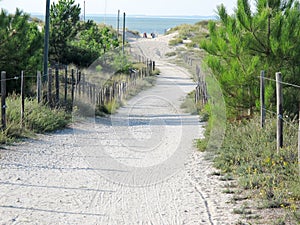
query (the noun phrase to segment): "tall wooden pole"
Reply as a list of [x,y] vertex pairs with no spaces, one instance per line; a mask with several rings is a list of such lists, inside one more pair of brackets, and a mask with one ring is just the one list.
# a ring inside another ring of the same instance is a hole
[[277,151],[279,154],[280,148],[284,147],[283,146],[283,104],[282,85],[282,76],[280,72],[277,72],[276,75],[276,89],[277,107]]
[[260,82],[260,103],[261,111],[260,109],[261,113],[261,127],[263,128],[265,124],[265,118],[266,114],[265,107],[265,86],[264,81],[265,71],[261,71]]
[[126,15],[124,11],[123,18],[123,36],[122,47],[122,51],[124,55],[125,41],[125,29],[126,25],[125,27]]
[[49,42],[50,24],[50,0],[46,0],[46,8],[45,25],[45,29],[44,46],[44,59],[43,65],[44,63],[43,74],[43,80],[44,82],[48,80],[48,60],[49,46]]
[[86,19],[86,4],[84,0],[84,23]]
[[117,39],[119,36],[119,32],[120,18],[120,10],[118,10],[117,24]]

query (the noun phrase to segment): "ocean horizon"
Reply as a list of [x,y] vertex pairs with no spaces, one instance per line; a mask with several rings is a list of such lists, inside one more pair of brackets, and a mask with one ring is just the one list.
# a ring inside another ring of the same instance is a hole
[[[198,16],[194,15],[186,16],[168,16],[161,15],[156,16],[152,15],[125,15],[125,26],[127,30],[140,32],[140,34],[145,33],[149,34],[151,33],[160,34],[164,34],[168,30],[179,25],[184,24],[194,24],[200,21],[207,20],[217,20],[216,16]],[[88,14],[85,16],[85,20],[92,20],[98,23],[102,23],[111,26],[115,29],[117,29],[118,20],[117,15],[109,14],[105,15],[101,14],[98,15],[94,14]],[[120,14],[119,23],[119,29],[123,29],[123,14]],[[40,14],[31,14],[32,17],[36,17],[44,21],[44,15]],[[83,16],[81,16],[81,20],[83,20]]]

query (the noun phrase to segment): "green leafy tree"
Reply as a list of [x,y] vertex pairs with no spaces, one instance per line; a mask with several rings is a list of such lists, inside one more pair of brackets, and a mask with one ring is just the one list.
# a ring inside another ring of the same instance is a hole
[[[299,78],[300,42],[299,37],[300,25],[299,21],[300,15],[299,5],[298,1],[270,0],[256,0],[256,8],[252,12],[249,0],[238,0],[236,9],[234,15],[229,15],[223,5],[218,7],[217,12],[220,19],[218,22],[210,22],[209,26],[210,38],[201,42],[200,46],[208,52],[206,63],[218,79],[223,90],[227,106],[227,110],[230,116],[238,116],[243,115],[250,110],[252,114],[258,104],[259,94],[259,81],[258,77],[261,70],[266,70],[267,77],[274,78],[275,72],[280,71],[284,74],[284,81],[299,84],[300,80]],[[292,111],[291,104],[297,101],[295,97],[298,90],[294,90],[286,89],[286,108]],[[275,102],[274,93],[274,83],[267,84],[267,97],[269,105]]]
[[[69,57],[72,62],[79,66],[88,66],[94,61],[108,51],[115,48],[119,46],[119,42],[116,35],[116,32],[104,25],[98,25],[92,21],[88,21],[84,26],[85,28],[79,33],[78,38],[71,42],[71,47],[74,49],[73,54],[70,54]],[[75,51],[78,54],[74,54]]]
[[80,67],[84,67],[88,66],[107,51],[118,46],[119,44],[116,33],[113,30],[106,26],[98,26],[94,21],[89,21],[86,23],[80,23],[80,13],[81,11],[80,6],[75,4],[75,0],[59,0],[57,4],[53,3],[50,12],[51,20],[50,27],[51,31],[50,40],[50,59],[55,62],[66,64],[74,63],[76,65]]
[[[7,72],[7,77],[12,78],[19,75],[22,70],[27,74],[36,74],[36,71],[41,69],[42,57],[41,58],[43,40],[42,35],[35,23],[29,22],[30,18],[29,15],[24,13],[18,9],[17,9],[14,15],[9,15],[6,11],[2,10],[0,14],[0,69]],[[17,90],[17,92],[20,88],[19,81],[8,81],[8,90],[9,92]]]
[[70,42],[73,41],[80,30],[80,16],[81,10],[80,6],[75,4],[75,0],[59,0],[57,4],[53,3],[50,10],[50,59],[53,61],[65,64],[69,64],[68,58],[68,54],[72,54],[72,50],[73,50],[70,46]]

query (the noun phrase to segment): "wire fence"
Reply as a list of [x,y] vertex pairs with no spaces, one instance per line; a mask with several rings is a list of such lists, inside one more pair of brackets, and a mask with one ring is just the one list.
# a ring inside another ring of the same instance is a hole
[[[261,124],[262,129],[265,123],[266,115],[266,111],[277,118],[277,129],[276,133],[277,145],[277,150],[278,154],[283,147],[284,141],[283,139],[284,123],[288,124],[291,128],[295,130],[296,138],[298,135],[298,155],[299,173],[300,177],[300,102],[299,105],[299,110],[298,115],[293,118],[288,118],[290,116],[284,115],[283,104],[284,99],[283,92],[283,85],[293,88],[300,89],[300,85],[282,81],[282,77],[280,72],[276,73],[276,79],[269,78],[264,76],[265,72],[261,70],[260,81],[260,90]],[[198,105],[199,100],[202,106],[208,103],[209,95],[207,89],[207,84],[205,74],[201,73],[199,64],[195,63],[197,60],[187,55],[182,56],[184,62],[191,68],[195,71],[196,76],[197,84],[195,91],[195,101]],[[276,106],[277,110],[275,113],[272,109],[267,109],[265,103],[265,80],[276,83]],[[297,116],[298,118],[298,127],[297,124]]]
[[[35,79],[36,83],[36,91],[35,96],[40,104],[46,104],[52,107],[64,107],[68,110],[73,110],[75,100],[84,101],[85,103],[100,107],[110,102],[119,101],[126,99],[131,90],[136,89],[137,81],[149,76],[150,76],[155,69],[155,62],[140,56],[134,54],[133,58],[144,65],[140,70],[129,69],[129,75],[117,75],[112,72],[108,72],[106,77],[102,78],[95,78],[94,80],[90,80],[90,76],[89,71],[82,72],[81,70],[64,65],[56,65],[50,68],[47,74],[43,75],[38,70],[35,76],[26,74],[23,70],[19,76],[10,75],[11,77],[4,71],[1,72],[0,82],[1,84],[1,121],[2,129],[7,128],[6,119],[6,112],[7,108],[6,104],[7,92],[7,82],[15,80],[21,83],[20,92],[22,100],[21,113],[24,117],[25,79]],[[102,82],[97,82],[101,80],[102,79]]]
[[199,60],[197,60],[188,55],[184,54],[185,55],[182,55],[183,60],[192,70],[192,72],[195,77],[194,79],[196,80],[197,84],[195,88],[195,102],[199,107],[201,109],[208,103],[209,97],[207,86],[206,78],[205,73],[204,74],[201,70],[201,65],[199,62]]
[[[296,117],[291,120],[285,119],[289,117],[284,115],[283,106],[284,97],[283,94],[283,84],[290,87],[299,89],[300,87],[299,85],[286,82],[282,82],[282,75],[279,71],[275,75],[276,79],[269,78],[265,77],[265,71],[261,71],[260,82],[260,91],[261,123],[261,127],[264,128],[266,113],[267,112],[277,117],[277,129],[276,133],[277,145],[277,154],[283,148],[284,144],[283,135],[284,127],[284,123],[288,123],[291,128],[295,129],[295,134],[298,133],[298,154],[299,174],[300,177],[300,103],[298,102],[299,107],[298,114],[298,128],[296,122]],[[277,108],[276,112],[266,108],[265,99],[265,80],[276,83],[276,108]]]

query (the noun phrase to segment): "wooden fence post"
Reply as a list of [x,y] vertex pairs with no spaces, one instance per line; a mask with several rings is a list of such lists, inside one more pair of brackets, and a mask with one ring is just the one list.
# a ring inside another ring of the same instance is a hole
[[37,71],[37,102],[40,103],[41,101],[41,88],[42,84],[41,77],[41,72],[39,71]]
[[277,107],[277,153],[279,153],[281,147],[282,148],[283,146],[283,104],[282,84],[282,76],[280,72],[277,72],[276,75],[276,89]]
[[263,128],[265,124],[265,118],[266,114],[265,107],[265,80],[264,82],[265,71],[261,71],[260,82],[260,104],[261,120],[261,128]]
[[20,126],[21,124],[21,128],[22,130],[24,126],[24,122],[25,106],[25,84],[24,71],[22,71],[21,74],[21,121],[19,122],[21,122]]
[[6,127],[6,73],[7,72],[3,71],[1,73],[1,119],[2,129],[5,129]]
[[82,94],[84,97],[85,93],[85,88],[86,90],[85,84],[86,86],[85,78],[85,74],[82,74]]
[[65,81],[64,86],[64,100],[65,106],[67,105],[67,101],[68,87],[68,69],[66,65],[65,67],[65,77],[64,81],[65,79],[64,83]]
[[47,101],[51,108],[52,106],[52,70],[50,67],[48,75],[48,90],[47,97]]
[[56,64],[55,71],[55,90],[56,88],[55,93],[55,104],[58,105],[59,101],[59,66],[60,65]]
[[80,97],[81,94],[81,83],[82,85],[81,78],[81,71],[78,71],[77,82],[77,92]]
[[125,41],[125,37],[126,33],[125,31],[126,25],[125,27],[126,18],[126,14],[124,11],[123,16],[123,29],[122,44],[122,52],[124,56]]
[[72,69],[71,72],[71,86],[72,84],[71,89],[71,100],[73,106],[74,103],[74,98],[75,84],[74,69]]
[[93,84],[93,96],[92,103],[95,104],[96,104],[96,86],[97,85]]

